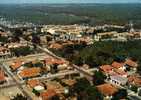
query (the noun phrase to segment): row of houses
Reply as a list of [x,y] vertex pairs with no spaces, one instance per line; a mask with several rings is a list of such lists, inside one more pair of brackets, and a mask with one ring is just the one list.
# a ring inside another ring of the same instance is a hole
[[137,86],[139,90],[141,86],[141,77],[140,75],[136,73],[136,70],[138,66],[138,63],[137,62],[132,60],[133,59],[127,59],[123,62],[118,62],[114,61],[111,65],[104,65],[100,66],[100,71],[101,71],[107,76],[106,83],[102,84],[97,86],[97,88],[104,96],[104,97],[108,98],[108,100],[112,98],[112,97],[121,87],[128,86],[128,88],[127,89],[131,87],[132,86]]
[[18,43],[14,42],[16,43],[4,43],[6,44],[0,43],[0,55],[1,57],[8,56],[12,55],[12,53],[10,49],[19,48],[28,46],[29,45],[25,42],[22,42]]
[[[63,60],[59,60],[51,57],[48,57],[43,60],[39,61],[25,62],[21,60],[16,59],[18,60],[16,60],[12,63],[11,63],[10,67],[11,71],[12,71],[17,74],[20,78],[26,80],[24,79],[29,79],[35,77],[42,76],[44,74],[52,73],[52,72],[56,73],[58,71],[65,70],[69,68],[68,66],[68,62],[67,62]],[[31,65],[32,66],[27,66],[27,64]]]
[[27,82],[27,86],[32,90],[32,94],[33,93],[37,96],[42,100],[49,100],[53,97],[57,95],[56,91],[53,89],[47,89],[47,88],[46,84],[43,83],[38,80],[34,79],[29,80]]
[[138,66],[137,62],[134,61],[130,59],[126,59],[126,61],[124,62],[118,62],[114,61],[111,65],[106,65],[100,66],[100,70],[105,74],[106,74],[108,78],[112,84],[121,85],[126,85],[126,84],[128,80],[128,76],[131,76],[129,75],[133,73],[130,72],[136,72],[136,70]]

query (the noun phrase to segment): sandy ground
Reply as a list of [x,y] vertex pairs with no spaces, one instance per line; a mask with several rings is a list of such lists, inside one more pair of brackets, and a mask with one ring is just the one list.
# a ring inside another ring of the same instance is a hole
[[[7,98],[9,98],[17,95],[18,94],[22,94],[22,92],[16,87],[9,87],[11,88],[6,88],[0,89],[0,100],[9,100],[11,100]],[[2,99],[2,98],[3,98],[4,99]]]

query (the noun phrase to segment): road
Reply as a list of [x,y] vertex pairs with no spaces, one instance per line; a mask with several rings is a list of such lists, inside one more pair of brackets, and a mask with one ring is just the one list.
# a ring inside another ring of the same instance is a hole
[[[34,54],[26,56],[22,56],[18,58],[18,59],[22,59],[20,60],[25,59],[30,59],[37,58],[41,58],[41,57],[44,58],[46,57],[45,53],[37,53],[39,54]],[[4,59],[0,59],[1,62],[9,62],[17,59],[17,58],[18,57],[14,57],[12,58]],[[44,59],[40,59],[42,60]]]
[[[32,43],[28,41],[26,42],[30,45],[36,45],[37,48],[43,51],[49,55],[57,59],[63,60],[67,61],[65,59],[56,55],[52,52],[46,48],[44,48],[36,44]],[[73,64],[69,65],[71,66],[85,76],[86,76],[87,80],[88,78],[90,82],[91,81],[93,80],[93,76],[84,69],[79,67],[79,66]],[[26,40],[22,38],[25,42]]]
[[21,85],[19,81],[15,76],[14,78],[14,74],[7,68],[10,66],[8,66],[2,62],[0,64],[2,69],[11,77],[16,84],[17,87],[18,85],[18,88],[22,91],[23,95],[27,97],[29,99],[27,100],[32,100],[32,99],[24,89],[23,90],[22,83]]
[[128,96],[129,100],[141,100],[141,98],[137,97],[139,96],[132,95],[130,95]]
[[[71,71],[63,72],[55,74],[48,75],[43,77],[37,77],[33,79],[37,79],[41,81],[44,81],[48,79],[51,79],[63,76],[68,75],[75,74],[76,73],[80,73],[78,71],[74,70]],[[11,87],[18,85],[15,83],[10,83],[12,84],[7,84],[0,86],[0,89]],[[96,68],[92,68],[85,71],[89,72],[95,71],[98,69]],[[20,85],[24,85],[25,83],[25,81],[20,81],[19,83]]]
[[[41,81],[45,81],[44,80],[56,78],[62,76],[68,75],[72,74],[79,73],[79,71],[73,70],[74,71],[69,71],[61,73],[54,74],[50,75],[48,75],[44,77],[34,78],[39,80]],[[88,72],[96,71],[97,69],[98,68],[94,68],[86,70]]]

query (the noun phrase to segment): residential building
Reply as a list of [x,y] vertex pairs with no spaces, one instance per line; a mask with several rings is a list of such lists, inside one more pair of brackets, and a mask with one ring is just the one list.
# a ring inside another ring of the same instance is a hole
[[125,70],[124,63],[120,63],[115,61],[110,65],[115,69],[118,69]]
[[40,75],[41,69],[36,67],[32,67],[34,68],[26,68],[18,72],[19,77],[23,79],[26,79],[35,77]]
[[128,84],[130,85],[134,85],[138,87],[141,87],[141,76],[139,75],[130,75],[128,78]]
[[109,100],[111,99],[114,94],[118,91],[118,89],[112,85],[107,83],[100,85],[97,86],[98,91],[104,95],[106,99],[107,98]]
[[106,74],[108,74],[113,71],[113,69],[111,65],[102,65],[101,67],[100,65],[100,70]]
[[126,84],[128,80],[128,78],[120,76],[121,75],[112,75],[114,76],[110,76],[110,83],[114,85],[120,86],[121,84],[122,86],[126,85]]
[[138,64],[137,62],[132,60],[133,59],[126,59],[125,63],[125,67],[128,68],[129,68],[135,71],[137,70]]
[[40,96],[42,99],[43,100],[52,100],[50,99],[58,94],[54,91],[56,90],[50,89],[46,90],[48,91],[41,92]]
[[23,61],[17,59],[17,60],[14,61],[10,66],[10,67],[12,71],[16,71],[25,63]]
[[11,55],[10,49],[4,47],[0,47],[0,56],[2,57]]
[[34,88],[36,86],[41,85],[40,81],[35,79],[32,79],[27,81],[27,85],[32,88]]
[[4,74],[3,70],[0,69],[0,84],[4,83],[5,82],[6,82],[5,72]]

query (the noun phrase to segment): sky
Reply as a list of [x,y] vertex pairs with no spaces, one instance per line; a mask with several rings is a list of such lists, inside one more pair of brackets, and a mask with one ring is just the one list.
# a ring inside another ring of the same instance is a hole
[[141,3],[141,0],[0,0],[0,3]]

